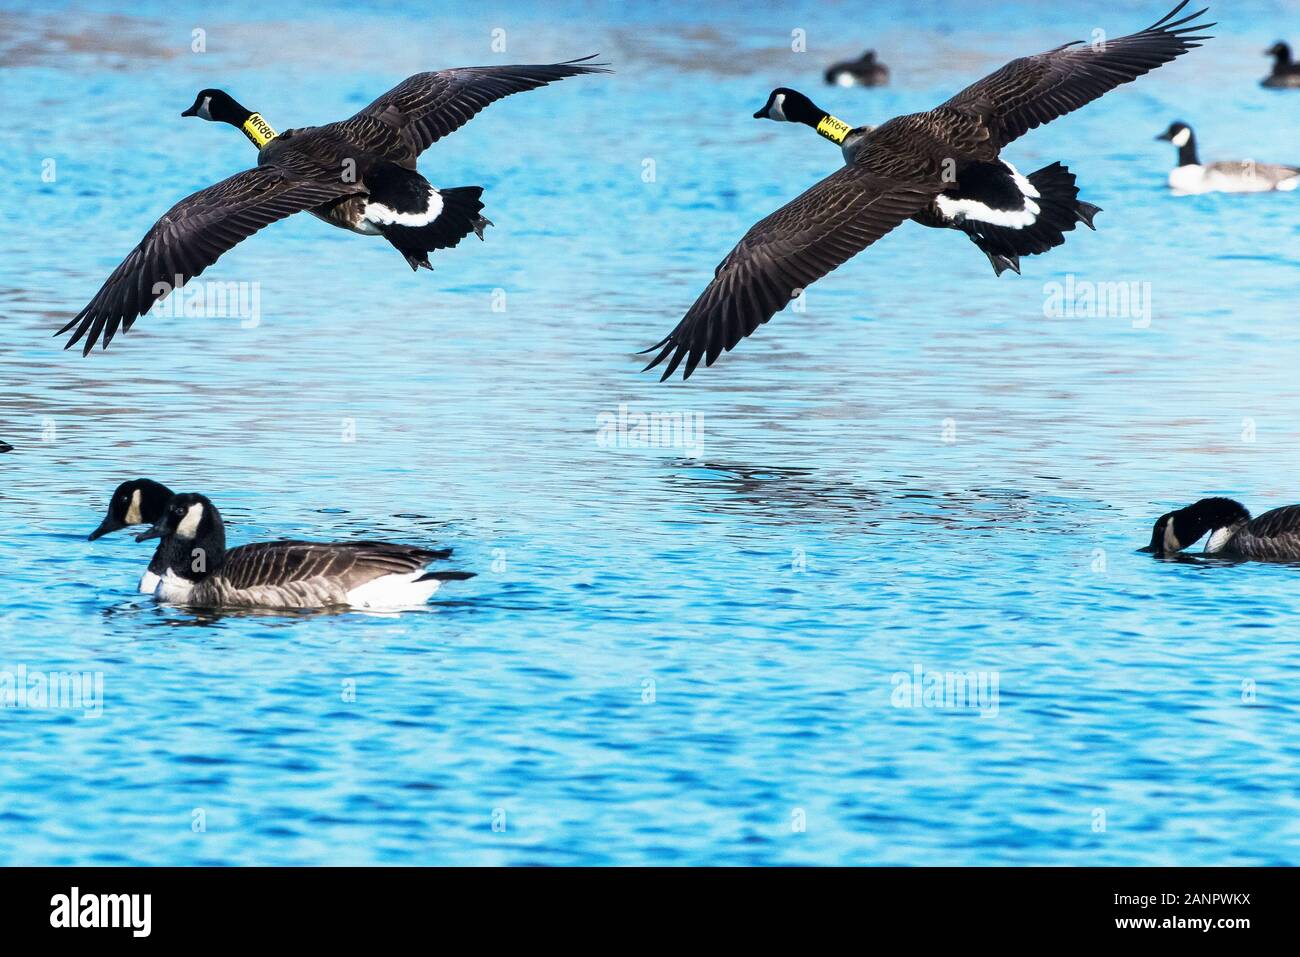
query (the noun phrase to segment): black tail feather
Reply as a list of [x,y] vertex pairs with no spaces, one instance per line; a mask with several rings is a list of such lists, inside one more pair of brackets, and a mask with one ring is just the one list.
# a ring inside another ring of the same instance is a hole
[[1094,231],[1093,219],[1101,208],[1077,199],[1079,191],[1073,174],[1062,163],[1056,162],[1031,174],[1027,178],[1040,195],[1036,200],[1040,210],[1037,221],[1031,226],[1017,229],[968,219],[959,226],[988,257],[997,275],[1010,268],[1019,274],[1019,257],[1044,253],[1064,243],[1066,233],[1073,230],[1080,221]]
[[480,198],[484,188],[475,186],[439,190],[443,206],[437,217],[425,226],[390,225],[382,227],[382,233],[403,255],[414,271],[421,267],[431,269],[427,253],[436,250],[454,247],[471,232],[484,239],[484,229],[493,224],[480,214],[483,204]]

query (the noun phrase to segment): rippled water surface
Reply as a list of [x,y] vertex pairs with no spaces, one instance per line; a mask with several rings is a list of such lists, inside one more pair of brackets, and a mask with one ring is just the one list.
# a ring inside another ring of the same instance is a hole
[[[0,437],[17,448],[0,458],[0,670],[102,672],[103,710],[0,710],[0,863],[1288,864],[1299,860],[1300,568],[1159,561],[1135,553],[1159,513],[1213,492],[1260,510],[1300,500],[1297,195],[1170,197],[1163,185],[1174,151],[1152,138],[1176,117],[1194,124],[1206,158],[1300,161],[1300,95],[1262,91],[1263,48],[1300,23],[1295,4],[1218,3],[1219,38],[1185,59],[1015,143],[1006,155],[1024,171],[1064,159],[1101,213],[1097,229],[999,279],[965,238],[908,224],[810,291],[804,314],[786,313],[690,382],[660,385],[632,355],[669,331],[743,229],[838,165],[836,151],[806,130],[751,120],[773,85],[798,86],[853,123],[929,107],[1009,59],[1105,28],[1113,36],[1156,20],[1164,3],[805,3],[775,14],[767,6],[547,4],[545,15],[497,3],[282,3],[25,5],[0,0],[0,224]],[[473,63],[552,61],[595,52],[618,70],[502,101],[424,155],[421,169],[441,186],[482,184],[493,228],[414,275],[392,248],[297,216],[237,247],[204,278],[260,284],[260,320],[150,317],[86,361],[51,339],[163,210],[183,195],[252,164],[251,147],[231,129],[179,118],[200,87],[224,86],[280,129],[343,118],[410,72]],[[150,548],[121,534],[87,544],[113,486],[139,474],[210,495],[229,519],[231,540],[378,538],[456,547],[455,566],[479,573],[410,615],[196,616],[133,593]],[[996,709],[918,706],[897,691],[916,668],[997,678]],[[1150,312],[1046,318],[1043,304],[1071,281],[1139,283]],[[704,424],[697,442],[642,449],[600,442],[622,404],[629,415],[683,413]],[[895,69],[887,90],[823,89],[819,70],[870,45]],[[790,52],[793,30],[805,30],[809,53]]]

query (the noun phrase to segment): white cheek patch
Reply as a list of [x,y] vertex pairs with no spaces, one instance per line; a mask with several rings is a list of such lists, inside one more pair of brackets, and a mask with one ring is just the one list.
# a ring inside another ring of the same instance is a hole
[[1175,134],[1171,141],[1173,145],[1180,148],[1187,144],[1191,136],[1191,131],[1188,127]]
[[176,535],[181,538],[192,539],[196,536],[203,512],[203,504],[194,502],[188,509],[185,516],[181,520],[176,529]]
[[140,507],[141,497],[141,490],[137,489],[133,491],[130,503],[125,519],[126,525],[135,525],[143,523]]
[[198,110],[196,115],[205,120],[212,120],[213,118],[210,112],[211,97],[205,97]]
[[1171,518],[1165,525],[1163,551],[1167,554],[1172,554],[1182,550],[1182,546],[1174,533],[1174,524]]
[[778,94],[773,100],[768,110],[768,115],[770,119],[778,121],[786,121],[787,117],[784,113],[783,105],[784,107],[785,94]]

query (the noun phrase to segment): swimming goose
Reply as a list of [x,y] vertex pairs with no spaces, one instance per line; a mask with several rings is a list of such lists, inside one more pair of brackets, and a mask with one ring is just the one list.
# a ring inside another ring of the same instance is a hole
[[224,527],[219,511],[205,496],[189,493],[174,495],[153,528],[136,536],[138,541],[161,537],[159,548],[163,553],[163,571],[154,598],[165,603],[208,608],[230,607],[292,609],[311,609],[345,606],[373,609],[409,608],[424,603],[444,581],[469,579],[474,572],[425,572],[426,565],[451,555],[451,549],[437,550],[380,542],[321,543],[300,541],[279,541],[249,544],[227,550]]
[[276,133],[260,114],[247,109],[222,90],[203,89],[182,116],[195,116],[239,128],[258,149],[258,165],[189,196],[165,213],[113,273],[86,307],[55,335],[75,330],[65,348],[84,338],[83,355],[90,352],[98,338],[106,348],[119,329],[127,330],[153,303],[208,268],[225,252],[269,224],[304,210],[338,227],[387,239],[413,268],[430,268],[428,252],[455,246],[472,231],[481,238],[488,221],[480,215],[482,186],[436,189],[416,170],[416,158],[433,143],[457,129],[494,101],[568,77],[609,71],[585,58],[558,64],[473,67],[415,74],[345,121]]
[[1155,523],[1150,544],[1138,550],[1162,557],[1172,556],[1191,546],[1208,532],[1210,536],[1203,551],[1207,554],[1262,560],[1287,561],[1300,560],[1300,505],[1280,507],[1253,519],[1246,508],[1230,498],[1214,497],[1200,500],[1192,505],[1162,515]]
[[1169,173],[1168,182],[1175,195],[1191,195],[1212,192],[1245,193],[1294,190],[1300,182],[1300,169],[1288,166],[1257,163],[1253,161],[1222,161],[1204,165],[1199,164],[1195,135],[1190,126],[1180,121],[1175,121],[1155,139],[1171,142],[1178,150],[1178,166]]
[[1293,63],[1291,49],[1287,43],[1280,41],[1264,52],[1275,59],[1271,74],[1261,81],[1261,85],[1267,88],[1300,88],[1300,65]]
[[835,64],[825,71],[825,80],[827,84],[841,87],[862,86],[879,86],[888,84],[889,70],[885,65],[877,62],[875,50],[866,50],[858,60],[845,61]]
[[[957,188],[938,194],[933,204],[910,218],[927,227],[955,229],[966,234],[987,256],[997,276],[1008,269],[1020,273],[1019,256],[1041,254],[1066,242],[1064,235],[1081,222],[1094,230],[1093,219],[1101,208],[1079,200],[1074,175],[1058,161],[1025,177],[1007,161],[999,158],[995,163],[966,169]],[[779,88],[771,92],[764,107],[754,114],[754,118],[804,124],[823,134],[828,123],[842,123],[796,90]],[[873,127],[865,126],[850,128],[839,143],[846,165],[852,165],[857,151]]]
[[[93,541],[114,531],[134,525],[153,525],[163,516],[165,508],[174,494],[169,488],[155,481],[142,478],[121,483],[111,497],[106,516],[98,527],[88,535],[88,540]],[[141,593],[152,594],[155,590],[161,575],[165,569],[164,553],[161,547],[156,549],[151,561],[139,582],[138,589]]]
[[0,453],[8,452],[13,450],[13,446],[0,440]]
[[[754,226],[716,268],[715,277],[674,330],[647,352],[662,349],[646,368],[669,360],[661,379],[667,379],[684,360],[687,379],[702,359],[708,366],[783,308],[803,290],[910,218],[982,221],[967,232],[1018,222],[1022,229],[1037,223],[1046,198],[998,158],[1002,149],[1028,131],[1074,110],[1199,46],[1197,32],[1213,24],[1190,23],[1203,13],[1172,20],[1187,0],[1146,30],[1099,44],[1068,44],[1038,55],[1016,59],[929,112],[899,116],[865,133],[855,145],[850,162]],[[841,145],[853,128],[829,115],[817,125],[820,133]]]

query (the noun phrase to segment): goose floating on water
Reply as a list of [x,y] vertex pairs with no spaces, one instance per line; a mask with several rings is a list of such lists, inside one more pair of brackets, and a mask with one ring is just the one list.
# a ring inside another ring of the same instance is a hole
[[338,227],[366,235],[383,235],[404,257],[411,268],[429,267],[428,252],[454,246],[472,232],[481,237],[489,221],[480,215],[482,186],[436,189],[416,169],[416,158],[434,142],[454,131],[495,100],[570,77],[610,71],[586,58],[557,64],[472,67],[414,74],[346,121],[276,133],[258,113],[246,109],[224,91],[205,88],[183,114],[240,128],[258,149],[258,165],[187,197],[164,214],[113,273],[86,307],[55,335],[74,330],[65,349],[84,339],[83,354],[88,354],[98,339],[105,349],[119,330],[127,330],[153,303],[211,266],[225,252],[267,225],[304,210]]
[[859,59],[837,63],[825,71],[825,82],[829,85],[844,87],[861,86],[880,86],[888,84],[889,72],[887,67],[878,61],[874,50],[866,50]]
[[1261,560],[1284,561],[1300,560],[1300,505],[1279,507],[1252,519],[1249,511],[1236,500],[1213,496],[1161,516],[1155,523],[1150,544],[1138,550],[1168,558],[1190,547],[1208,533],[1204,553],[1229,557]]
[[[1214,24],[1193,23],[1204,11],[1173,20],[1188,2],[1184,0],[1167,15],[1141,32],[1095,44],[1070,43],[1035,56],[1016,59],[929,112],[899,116],[864,132],[851,143],[846,165],[753,226],[716,268],[714,278],[673,331],[645,352],[659,351],[646,370],[668,361],[661,378],[666,380],[684,362],[684,379],[703,361],[708,367],[787,305],[799,293],[911,217],[927,225],[957,226],[979,242],[977,234],[1006,237],[1006,229],[1042,230],[1058,197],[1045,194],[999,158],[1002,149],[1030,130],[1069,113],[1197,47],[1207,37],[1196,33]],[[843,147],[854,128],[830,115],[816,122],[817,131]],[[778,89],[764,108],[771,119],[783,109]],[[1073,190],[1073,176],[1060,166],[1053,176],[1068,177]]]
[[[111,497],[106,516],[97,528],[89,534],[88,540],[93,541],[114,531],[137,525],[153,525],[161,518],[168,503],[173,496],[172,490],[153,480],[142,478],[121,483]],[[165,568],[162,550],[158,548],[139,583],[138,590],[145,594],[153,594]]]
[[1170,142],[1178,149],[1177,167],[1169,173],[1168,184],[1176,195],[1192,195],[1213,192],[1248,193],[1294,190],[1300,183],[1300,168],[1249,161],[1222,161],[1204,165],[1199,162],[1195,134],[1190,126],[1180,121],[1175,121],[1155,139]]
[[319,609],[346,606],[355,608],[396,610],[421,605],[446,581],[474,578],[474,573],[457,571],[427,572],[426,565],[450,557],[451,549],[433,550],[412,546],[371,541],[331,543],[284,541],[247,544],[227,550],[223,520],[215,506],[203,495],[186,493],[173,496],[155,526],[137,536],[137,542],[159,537],[162,571],[154,597],[164,603],[206,608]]
[[1279,41],[1267,50],[1265,54],[1274,58],[1274,63],[1272,71],[1260,84],[1265,87],[1277,89],[1300,88],[1300,64],[1295,64],[1292,59],[1292,51],[1287,43]]

